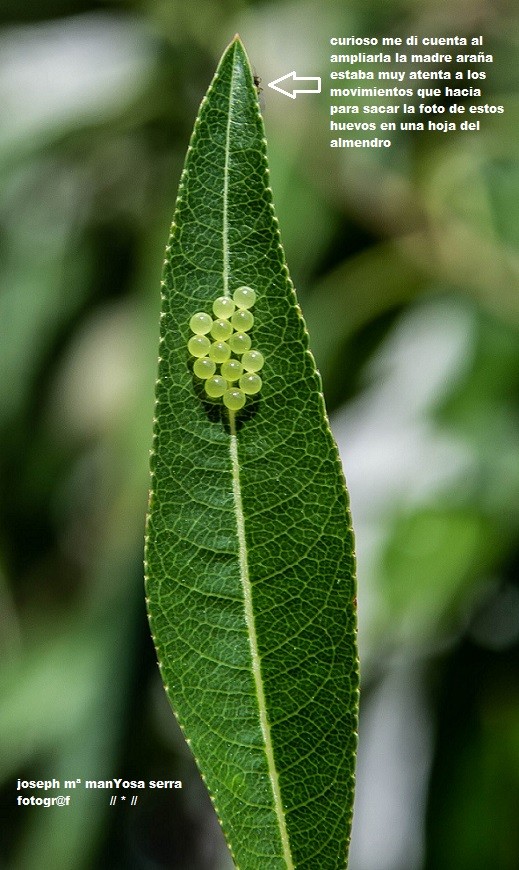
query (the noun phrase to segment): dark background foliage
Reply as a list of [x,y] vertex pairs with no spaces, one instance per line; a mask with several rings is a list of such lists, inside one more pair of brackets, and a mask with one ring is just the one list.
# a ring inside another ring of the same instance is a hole
[[[181,167],[200,99],[226,44],[238,30],[264,83],[289,71],[325,77],[323,95],[289,101],[264,87],[265,114],[274,195],[288,260],[310,331],[347,476],[357,536],[362,693],[361,745],[351,870],[514,870],[519,864],[519,636],[518,539],[519,515],[519,214],[517,18],[508,2],[410,2],[207,2],[48,0],[27,4],[6,0],[0,7],[0,371],[0,611],[1,862],[12,868],[227,868],[228,858],[207,797],[164,698],[147,626],[142,589],[142,546],[157,346],[160,270]],[[328,42],[330,35],[412,34],[484,34],[485,48],[496,56],[484,86],[487,100],[506,105],[505,115],[485,118],[479,135],[397,134],[391,151],[335,153],[329,149]],[[109,805],[110,792],[76,791],[67,810],[16,807],[17,778],[106,779],[183,779],[183,791],[145,791],[135,807]]]

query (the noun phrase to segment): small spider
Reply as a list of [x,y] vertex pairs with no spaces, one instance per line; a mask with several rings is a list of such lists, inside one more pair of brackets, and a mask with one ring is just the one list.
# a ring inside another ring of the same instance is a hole
[[253,77],[253,81],[257,92],[260,108],[264,112],[266,107],[265,104],[265,100],[263,94],[263,88],[261,87],[261,83],[262,79],[254,71]]

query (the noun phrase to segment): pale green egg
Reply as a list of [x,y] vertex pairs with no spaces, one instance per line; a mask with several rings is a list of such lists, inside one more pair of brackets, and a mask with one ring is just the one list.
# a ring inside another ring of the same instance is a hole
[[229,345],[222,341],[216,341],[211,344],[208,354],[210,359],[219,364],[224,362],[229,359],[231,352]]
[[241,361],[245,370],[249,372],[256,372],[260,371],[264,364],[264,358],[260,351],[250,350],[243,354]]
[[236,332],[228,339],[228,343],[233,353],[240,355],[251,348],[251,338],[247,333],[241,332]]
[[211,377],[215,374],[216,368],[216,363],[207,357],[195,359],[193,367],[194,374],[201,379],[206,379]]
[[207,380],[204,385],[206,394],[212,398],[221,398],[228,389],[228,382],[222,377],[218,375],[214,375]]
[[189,324],[192,332],[198,335],[205,335],[210,332],[213,322],[211,316],[204,312],[196,312],[191,318]]
[[243,373],[243,366],[237,359],[230,359],[222,363],[221,368],[221,375],[227,380],[231,382],[239,379]]
[[239,309],[248,309],[252,307],[256,300],[256,294],[254,290],[247,286],[243,286],[236,289],[233,294],[234,301]]
[[232,315],[235,310],[235,303],[230,297],[224,296],[220,296],[213,302],[213,311],[217,319],[228,319]]
[[195,335],[188,341],[188,349],[192,356],[197,357],[203,357],[207,355],[211,347],[211,341],[204,335]]
[[237,411],[244,407],[246,399],[245,394],[240,389],[234,388],[227,389],[223,394],[223,404],[230,410]]
[[226,341],[233,333],[233,328],[228,319],[217,319],[212,322],[211,331],[210,329],[211,335],[215,340]]
[[[223,398],[225,407],[234,412],[242,409],[246,403],[246,397],[258,394],[262,388],[262,381],[257,372],[263,368],[264,358],[260,351],[251,350],[251,337],[246,333],[253,327],[254,317],[249,309],[253,306],[256,300],[256,293],[251,287],[241,286],[234,291],[232,300],[229,296],[219,296],[212,305],[215,319],[205,312],[198,312],[191,317],[189,324],[193,334],[188,343],[189,352],[196,358],[193,367],[194,374],[205,382],[204,387],[207,396],[213,399]],[[214,341],[210,341],[209,334]]]
[[244,309],[240,309],[233,314],[231,318],[231,322],[235,330],[239,332],[248,332],[252,327],[254,322],[254,318],[251,312]]
[[248,372],[240,377],[238,387],[247,395],[255,395],[262,389],[262,380],[255,372]]

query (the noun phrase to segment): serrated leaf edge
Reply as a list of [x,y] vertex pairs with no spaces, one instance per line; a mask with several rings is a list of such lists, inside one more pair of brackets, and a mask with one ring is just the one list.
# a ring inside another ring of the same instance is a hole
[[[252,601],[252,587],[249,574],[245,530],[245,519],[241,497],[240,470],[235,412],[229,411],[230,443],[229,448],[232,471],[234,509],[236,516],[240,578],[244,596],[245,618],[249,633],[252,667],[265,753],[271,785],[275,813],[278,823],[283,855],[287,870],[294,870],[294,866],[274,755],[261,672],[261,658],[259,654]],[[231,295],[229,288],[229,255],[227,209],[228,193],[228,158],[231,124],[231,112],[229,107],[227,127],[223,209],[222,221],[224,246],[223,295]],[[279,240],[285,274],[293,296],[294,307],[304,327],[305,351],[311,360],[314,373],[318,380],[318,394],[325,425],[331,434],[331,429],[323,396],[320,375],[317,369],[314,356],[308,346],[308,334],[306,325],[286,263],[284,251]],[[252,73],[247,55],[237,34],[225,52],[200,107],[187,150],[188,154],[192,150],[199,123],[199,116],[212,91],[224,59],[231,48],[239,49],[248,67],[252,81]],[[175,212],[183,199],[187,170],[184,165],[180,180]],[[162,664],[159,657],[158,663],[164,687],[172,706],[176,710],[170,687],[164,678]],[[279,226],[275,213],[270,185],[266,184],[266,192],[270,198],[270,207],[274,223]],[[176,711],[175,713],[178,723],[188,746],[192,750],[191,741]],[[146,596],[151,632],[156,649],[158,649],[149,607],[149,600]],[[222,819],[214,794],[208,789],[210,798],[219,819]],[[170,240],[166,248],[166,254],[170,251],[171,239],[177,229],[174,218],[170,230]],[[338,451],[335,445],[335,460],[344,480],[344,474]],[[222,826],[237,870],[239,870],[225,827]],[[164,291],[166,283],[161,280],[161,304],[167,300]],[[146,558],[144,563],[146,584],[148,581],[148,566]],[[256,110],[263,126],[259,104],[256,98]],[[149,456],[152,460],[155,451],[154,444]],[[150,510],[149,505],[146,525],[148,529]],[[204,772],[200,771],[201,778],[206,783]],[[153,469],[151,473],[152,483],[155,476]],[[147,548],[148,536],[146,531],[145,543]],[[164,268],[168,265],[167,257],[164,261]],[[265,171],[268,177],[269,171],[267,165]],[[233,64],[233,77],[236,70]],[[158,378],[156,386],[161,382]]]

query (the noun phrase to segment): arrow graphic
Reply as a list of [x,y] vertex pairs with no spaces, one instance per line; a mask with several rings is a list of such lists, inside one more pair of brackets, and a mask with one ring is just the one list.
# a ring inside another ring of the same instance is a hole
[[[321,93],[321,77],[302,77],[297,76],[295,71],[292,71],[285,75],[268,83],[268,88],[269,87],[293,99],[296,99],[297,94],[314,93]],[[316,82],[315,87],[311,88],[294,88],[295,82]],[[292,90],[286,90],[282,87],[279,87],[279,83],[286,81],[288,79],[292,79]]]

